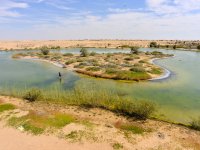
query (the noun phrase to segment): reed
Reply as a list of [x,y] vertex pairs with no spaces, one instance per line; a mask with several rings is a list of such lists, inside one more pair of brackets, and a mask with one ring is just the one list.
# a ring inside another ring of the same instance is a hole
[[[155,104],[151,102],[145,101],[137,101],[132,98],[128,97],[119,96],[116,92],[112,91],[100,90],[95,90],[92,88],[79,87],[72,90],[64,90],[60,88],[56,87],[52,87],[54,88],[44,89],[38,89],[40,92],[40,98],[37,98],[36,101],[41,101],[48,102],[57,103],[65,105],[74,105],[82,107],[93,108],[101,108],[122,114],[140,119],[146,119],[151,116],[151,115],[155,110]],[[31,92],[36,90],[28,89],[22,89],[18,90],[17,88],[13,88],[9,90],[5,90],[2,94],[2,91],[0,94],[12,96],[20,98],[26,98],[27,93],[31,96]],[[33,96],[35,93],[34,91]]]

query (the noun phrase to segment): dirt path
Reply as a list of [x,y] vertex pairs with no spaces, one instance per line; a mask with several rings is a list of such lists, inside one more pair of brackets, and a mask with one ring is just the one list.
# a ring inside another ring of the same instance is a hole
[[[17,108],[19,109],[8,112],[0,113],[1,122],[0,123],[0,150],[17,150],[15,149],[24,150],[80,150],[78,149],[85,150],[107,150],[114,149],[137,150],[135,149],[144,150],[157,149],[172,150],[183,149],[200,150],[200,132],[194,131],[184,127],[163,122],[151,120],[143,121],[138,121],[131,118],[126,118],[122,116],[115,114],[111,112],[99,109],[82,109],[78,107],[74,107],[45,104],[43,103],[27,103],[22,100],[14,98],[4,97],[0,97],[0,101],[3,103],[11,103],[19,107]],[[71,123],[53,134],[47,133],[37,136],[32,135],[26,132],[22,132],[18,129],[13,128],[6,125],[6,116],[12,112],[12,114],[20,116],[26,115],[30,110],[36,111],[40,114],[48,113],[53,111],[57,111],[75,116],[80,120],[88,120],[92,125],[92,127],[85,126],[84,124],[76,123]],[[133,133],[127,130],[127,131],[122,130],[117,127],[120,123],[129,124],[133,124],[136,126],[150,130],[140,134]],[[64,139],[61,135],[65,134],[67,135],[71,133],[84,133],[80,140],[76,140],[72,142],[72,139]]]

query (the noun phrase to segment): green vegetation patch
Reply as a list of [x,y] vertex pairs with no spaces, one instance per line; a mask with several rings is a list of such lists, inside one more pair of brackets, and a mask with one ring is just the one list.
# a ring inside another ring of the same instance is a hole
[[65,56],[70,57],[74,55],[71,53],[66,53],[62,55]]
[[76,61],[74,58],[73,60],[69,60],[64,63],[67,65],[69,65],[75,63]]
[[1,104],[0,107],[0,113],[5,111],[12,110],[16,108],[14,105],[10,104]]
[[12,54],[12,58],[17,59],[21,57],[29,56],[27,55],[29,54],[22,53],[18,53],[13,55]]
[[143,73],[146,72],[144,68],[142,67],[138,67],[140,66],[136,67],[133,67],[129,70],[135,72],[139,72]]
[[110,68],[106,68],[106,69],[105,73],[108,74],[114,74],[118,72],[118,69]]
[[29,121],[27,117],[21,117],[19,118],[13,117],[9,119],[8,122],[9,125],[17,128],[21,128],[22,131],[26,131],[31,133],[35,135],[38,135],[43,133],[44,132],[44,128],[39,127],[33,124]]
[[151,78],[150,75],[149,75],[145,72],[140,72],[126,71],[118,71],[116,74],[116,78],[115,76],[116,79],[125,80],[146,80]]
[[46,116],[38,115],[34,113],[30,113],[29,115],[25,116],[19,118],[13,117],[9,119],[8,124],[17,128],[18,128],[22,127],[24,131],[27,131],[32,133],[35,135],[42,134],[45,130],[46,128],[50,127],[57,128],[61,128],[65,126],[70,123],[75,121],[75,119],[73,116],[65,114],[60,114],[60,113],[48,116]]
[[200,131],[200,116],[199,119],[195,119],[191,122],[189,126],[191,127],[189,128]]
[[119,128],[125,131],[132,132],[130,133],[137,134],[143,134],[145,131],[145,129],[141,127],[129,124],[130,125],[123,125]]
[[158,75],[163,73],[161,69],[159,68],[152,68],[150,72],[149,70],[149,73],[154,74],[158,74]]
[[101,70],[101,68],[99,67],[89,67],[85,69],[88,71],[92,71],[96,72]]
[[112,146],[114,150],[118,150],[123,149],[123,145],[119,143],[114,143]]
[[61,128],[67,125],[68,124],[69,124],[75,121],[75,118],[73,116],[65,114],[55,114],[55,115],[49,118],[46,118],[48,119],[44,122],[49,126],[59,128]]

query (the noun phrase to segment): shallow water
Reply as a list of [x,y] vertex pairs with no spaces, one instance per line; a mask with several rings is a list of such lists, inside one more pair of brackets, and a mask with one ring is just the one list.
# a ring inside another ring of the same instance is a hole
[[[9,87],[11,86],[20,88],[29,87],[39,87],[44,88],[56,86],[62,86],[63,89],[72,89],[75,87],[84,85],[86,87],[93,87],[98,89],[98,90],[102,89],[115,90],[120,94],[130,96],[136,99],[141,100],[148,100],[156,102],[158,105],[158,109],[157,116],[164,119],[177,122],[186,123],[192,119],[200,116],[200,79],[199,81],[200,73],[200,53],[186,51],[166,50],[158,50],[165,53],[174,54],[176,57],[159,60],[156,60],[156,63],[166,68],[172,72],[170,78],[164,80],[160,80],[135,83],[137,82],[126,82],[92,78],[87,76],[77,74],[73,72],[60,68],[48,63],[39,61],[29,60],[16,60],[11,58],[11,55],[16,52],[0,52],[0,88]],[[108,49],[89,49],[90,51],[94,51],[102,53],[120,52],[124,52],[128,53],[130,50]],[[68,49],[66,50],[59,51],[63,53],[67,52],[78,53],[80,49]],[[58,78],[58,72],[62,72],[63,76],[62,85]],[[143,51],[154,51],[151,49],[140,49]]]

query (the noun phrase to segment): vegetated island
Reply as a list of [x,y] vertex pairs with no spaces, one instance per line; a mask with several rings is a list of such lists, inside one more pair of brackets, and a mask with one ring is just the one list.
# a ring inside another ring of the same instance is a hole
[[56,64],[64,68],[75,71],[75,72],[95,77],[118,80],[126,80],[139,81],[152,79],[160,77],[164,73],[163,69],[159,67],[154,64],[150,63],[150,60],[157,58],[162,58],[174,56],[170,54],[164,54],[161,52],[156,51],[150,52],[140,52],[138,47],[131,47],[130,53],[116,53],[100,54],[93,52],[90,53],[85,47],[80,50],[80,54],[64,53],[66,54],[56,53],[51,53],[47,47],[42,47],[40,52],[36,52],[18,53],[13,55],[12,57],[15,58],[38,59],[52,63]]

